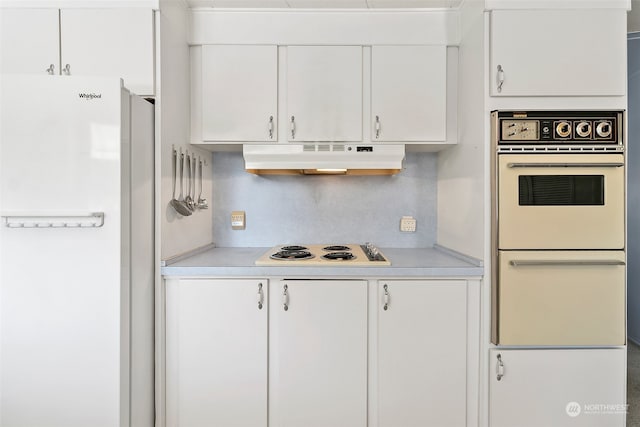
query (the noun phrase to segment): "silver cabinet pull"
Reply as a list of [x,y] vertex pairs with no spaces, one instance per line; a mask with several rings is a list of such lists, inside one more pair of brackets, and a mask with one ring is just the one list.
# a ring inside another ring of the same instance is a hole
[[384,304],[383,308],[385,311],[388,310],[390,301],[390,295],[388,289],[388,285],[386,284],[383,286],[384,290]]
[[50,64],[50,65],[46,70],[46,71],[49,75],[53,75],[55,73],[55,69],[54,64]]
[[270,116],[269,119],[269,123],[268,127],[269,137],[271,139],[273,139],[274,129],[274,120],[273,116]]
[[261,310],[263,307],[264,296],[263,291],[263,285],[264,284],[260,283],[258,285],[258,292],[257,296],[258,308],[259,309]]
[[289,300],[288,287],[285,283],[283,293],[282,300],[284,311],[288,311]]
[[508,263],[513,267],[536,266],[616,266],[625,265],[625,261],[615,260],[512,260]]
[[617,162],[615,163],[507,163],[507,168],[534,168],[538,167],[553,168],[604,168],[608,167],[615,168],[624,166],[625,163]]
[[62,73],[66,75],[70,75],[70,64],[66,64],[64,68],[62,69]]
[[503,362],[501,358],[501,354],[497,354],[496,374],[496,377],[497,381],[501,381],[501,380],[504,376],[504,366]]
[[496,80],[498,93],[501,93],[505,78],[504,77],[504,71],[501,65],[498,65],[497,68]]
[[375,136],[377,140],[379,137],[381,127],[380,122],[379,116],[376,115],[375,120],[376,120],[375,125]]
[[294,139],[295,139],[296,128],[295,121],[295,117],[293,116],[291,116],[291,138]]

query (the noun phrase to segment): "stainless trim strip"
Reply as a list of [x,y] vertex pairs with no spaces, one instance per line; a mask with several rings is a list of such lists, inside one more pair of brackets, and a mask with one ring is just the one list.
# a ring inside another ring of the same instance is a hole
[[625,261],[615,260],[512,260],[508,263],[513,267],[528,266],[612,266],[625,265]]
[[623,167],[625,163],[619,162],[617,163],[508,163],[507,166],[509,168],[533,168],[537,167],[560,168],[582,168],[615,167]]

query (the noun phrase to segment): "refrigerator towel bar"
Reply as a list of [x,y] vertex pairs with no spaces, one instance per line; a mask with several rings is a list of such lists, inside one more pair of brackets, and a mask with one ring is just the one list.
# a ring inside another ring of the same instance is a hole
[[76,214],[40,214],[36,215],[24,214],[12,214],[2,215],[6,227],[15,228],[96,228],[104,226],[104,212],[94,212],[96,213]]

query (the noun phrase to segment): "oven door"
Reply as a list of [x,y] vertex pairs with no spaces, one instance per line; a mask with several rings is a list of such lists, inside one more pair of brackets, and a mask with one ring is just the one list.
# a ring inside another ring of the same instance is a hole
[[625,256],[623,251],[499,251],[497,345],[625,345]]
[[624,249],[624,159],[622,154],[499,154],[498,159],[498,249]]

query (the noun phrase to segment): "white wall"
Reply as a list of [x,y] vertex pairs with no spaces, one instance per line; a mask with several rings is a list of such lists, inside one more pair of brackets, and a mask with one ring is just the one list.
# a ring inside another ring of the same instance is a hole
[[197,210],[190,216],[184,217],[176,213],[170,205],[172,197],[172,147],[193,153],[206,160],[203,196],[211,201],[211,154],[189,144],[190,108],[190,81],[188,37],[189,31],[189,16],[186,4],[183,0],[161,0],[160,5],[160,15],[157,22],[160,38],[156,51],[158,67],[157,107],[156,130],[158,152],[155,155],[160,158],[160,177],[161,187],[157,202],[161,240],[161,259],[166,259],[212,243],[213,236],[211,214],[209,210]]

